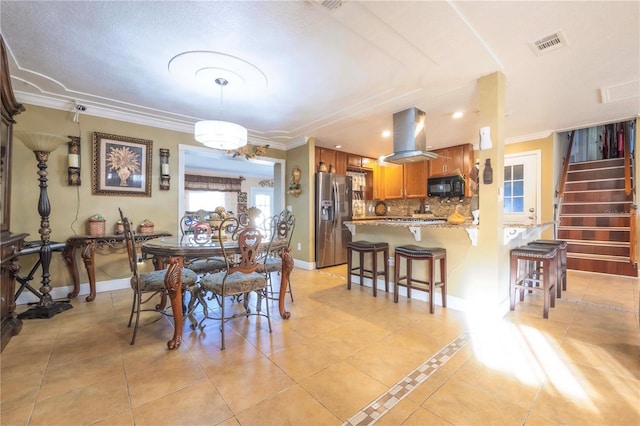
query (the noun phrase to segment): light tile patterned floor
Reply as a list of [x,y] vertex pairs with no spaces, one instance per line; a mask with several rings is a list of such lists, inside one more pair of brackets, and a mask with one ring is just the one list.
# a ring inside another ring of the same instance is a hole
[[81,298],[73,301],[74,308],[48,320],[28,320],[0,356],[1,390],[0,421],[1,425],[177,425],[340,425],[513,424],[640,425],[640,345],[638,327],[638,280],[569,272],[569,289],[551,310],[548,321],[541,318],[541,300],[534,293],[505,317],[481,324],[456,310],[439,308],[430,316],[427,303],[403,298],[396,305],[391,294],[381,292],[373,299],[370,288],[356,286],[346,291],[344,266],[316,271],[295,270],[292,277],[295,302],[287,304],[293,318],[285,321],[272,314],[273,333],[269,334],[263,318],[240,319],[227,324],[227,350],[219,351],[220,332],[211,321],[203,331],[193,331],[185,324],[183,345],[176,351],[167,351],[165,343],[173,332],[170,320],[146,315],[135,346],[129,346],[131,330],[126,327],[132,294],[127,290],[99,293],[95,302],[87,303]]

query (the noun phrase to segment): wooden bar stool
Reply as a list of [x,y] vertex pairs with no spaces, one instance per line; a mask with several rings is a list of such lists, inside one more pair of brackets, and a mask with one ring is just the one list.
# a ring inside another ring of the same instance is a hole
[[[510,255],[510,309],[512,312],[515,308],[516,291],[520,289],[520,301],[524,301],[524,294],[525,290],[531,291],[535,290],[543,292],[543,318],[548,319],[549,307],[555,307],[555,302],[556,292],[554,291],[557,284],[558,258],[557,250],[554,246],[544,247],[523,246],[511,250]],[[542,282],[542,286],[534,286],[541,281],[535,274],[537,262],[542,262],[543,273]],[[519,269],[522,262],[523,268]]]
[[[378,276],[383,275],[385,284],[385,291],[389,293],[389,279],[387,257],[388,259],[389,247],[387,242],[371,242],[362,240],[347,243],[347,265],[348,269],[347,288],[351,290],[351,276],[354,271],[360,277],[360,285],[363,286],[363,278],[372,278],[373,296],[377,298],[377,280]],[[365,269],[365,253],[372,253],[372,269]],[[354,251],[359,253],[359,265],[354,267],[352,262]],[[383,257],[382,261],[383,269],[378,271],[378,253],[382,253]]]
[[562,286],[562,291],[567,291],[567,248],[568,244],[567,241],[561,240],[536,240],[529,244],[544,245],[549,245],[553,246],[557,248],[559,252],[560,259],[559,263],[560,263]]
[[[443,248],[431,248],[414,245],[397,246],[394,255],[394,262],[395,266],[394,277],[394,302],[398,303],[398,292],[399,286],[407,287],[407,298],[410,298],[412,289],[428,292],[430,313],[434,314],[435,298],[435,289],[440,287],[442,295],[442,306],[446,308],[446,250]],[[412,272],[412,261],[427,261],[427,274],[428,280],[420,280],[413,277]],[[435,274],[435,261],[439,259],[440,281],[436,281]],[[402,259],[406,260],[406,275],[400,277],[401,261]]]

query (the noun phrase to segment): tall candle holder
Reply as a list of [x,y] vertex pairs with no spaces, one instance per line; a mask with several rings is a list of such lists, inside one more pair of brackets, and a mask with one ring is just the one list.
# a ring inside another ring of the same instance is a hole
[[170,149],[160,149],[160,165],[161,169],[160,174],[160,190],[170,190],[170,180],[169,163]]
[[41,220],[39,232],[41,239],[39,254],[42,271],[42,285],[40,289],[40,301],[17,317],[22,319],[39,318],[50,318],[58,313],[73,308],[69,301],[53,301],[50,294],[51,288],[49,284],[50,280],[49,270],[52,254],[50,243],[50,227],[49,218],[51,207],[47,191],[47,163],[50,153],[54,151],[62,144],[69,141],[69,137],[49,134],[19,131],[14,135],[23,142],[29,149],[33,151],[38,162],[38,171],[40,192],[38,204],[38,210]]

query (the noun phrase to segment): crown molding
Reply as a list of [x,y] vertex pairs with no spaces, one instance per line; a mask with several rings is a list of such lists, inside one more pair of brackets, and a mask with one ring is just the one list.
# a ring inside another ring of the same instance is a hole
[[[81,104],[87,108],[80,114],[120,121],[190,134],[193,134],[193,129],[194,123],[189,121],[156,116],[152,114],[147,114],[122,108],[102,105],[88,101],[79,101],[72,99],[62,99],[24,92],[16,91],[15,95],[18,102],[28,104],[75,113],[76,105]],[[268,145],[272,148],[285,151],[296,146],[287,146],[284,144],[255,134],[249,129],[248,140],[250,144],[259,146]]]

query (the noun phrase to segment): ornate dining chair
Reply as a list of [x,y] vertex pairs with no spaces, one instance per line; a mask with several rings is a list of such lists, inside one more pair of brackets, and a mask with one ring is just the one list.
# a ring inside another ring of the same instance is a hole
[[[199,241],[205,243],[211,240],[214,231],[209,224],[209,212],[202,209],[192,213],[188,213],[180,219],[180,229],[183,236],[193,236],[195,242]],[[224,270],[226,266],[224,259],[217,257],[209,257],[205,258],[185,258],[185,266],[192,270],[199,275],[218,272]]]
[[[153,311],[161,314],[158,319],[163,315],[167,315],[166,312],[167,291],[165,285],[166,269],[143,273],[138,271],[138,258],[134,235],[129,220],[124,215],[121,209],[119,209],[121,219],[124,224],[124,234],[130,268],[132,275],[130,282],[131,287],[133,291],[133,301],[128,326],[130,328],[135,314],[135,321],[131,344],[134,345],[140,320],[140,312],[145,311]],[[182,269],[181,277],[183,288],[191,288],[196,286],[197,281],[197,277],[196,273],[186,267]],[[152,308],[142,309],[142,305],[153,300],[155,295],[160,295],[161,301]]]
[[[273,291],[272,278],[271,274],[276,273],[281,274],[282,270],[282,260],[280,256],[281,250],[286,247],[290,247],[292,237],[295,226],[295,217],[287,208],[277,215],[273,216],[267,229],[267,234],[269,237],[269,244],[267,249],[262,255],[266,257],[263,263],[267,276],[269,290],[268,294],[271,299],[279,299],[279,292]],[[292,302],[294,302],[290,283],[287,289]]]
[[[220,307],[218,316],[214,310],[206,309],[204,318],[199,323],[201,330],[206,319],[220,320],[221,338],[221,350],[225,350],[225,322],[238,317],[262,316],[267,318],[269,332],[272,332],[268,303],[266,303],[266,313],[261,312],[262,299],[267,298],[267,281],[265,272],[258,272],[261,251],[264,247],[262,233],[251,220],[242,220],[238,218],[229,218],[224,220],[218,231],[221,239],[223,234],[228,234],[231,241],[222,245],[223,256],[226,262],[226,269],[221,272],[205,275],[200,282],[200,288],[205,294],[212,293],[208,300],[216,299]],[[232,304],[233,313],[227,312],[228,305],[230,301],[227,296],[244,296],[242,305],[238,304]],[[254,312],[249,305],[249,297],[252,292],[257,293],[257,299]],[[239,311],[238,306],[242,306]]]

